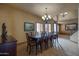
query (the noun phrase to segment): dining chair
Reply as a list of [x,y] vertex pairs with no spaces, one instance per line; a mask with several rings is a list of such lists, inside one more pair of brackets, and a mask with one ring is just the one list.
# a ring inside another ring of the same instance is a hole
[[27,45],[27,50],[29,54],[30,55],[32,51],[32,48],[35,47],[36,47],[36,42],[30,38],[29,34],[27,33],[26,33]]
[[[27,50],[29,53],[30,56],[33,46],[34,47],[36,48],[36,56],[37,54],[37,50],[40,45],[40,49],[42,53],[42,49],[41,38],[40,41],[36,42],[38,41],[35,41],[35,39],[30,37],[28,34],[29,33],[26,33],[27,43]],[[28,50],[29,48],[29,52]]]
[[40,41],[41,53],[44,47],[45,49],[45,38],[44,33],[41,33],[41,39]]
[[58,38],[58,34],[54,34],[52,38],[53,39],[53,43],[54,47],[57,47],[58,43],[59,45]]
[[53,35],[51,35],[49,39],[50,39],[50,46],[53,47],[54,42]]
[[48,47],[48,38],[49,40],[47,33],[45,32],[46,33],[42,33],[42,41],[46,50]]

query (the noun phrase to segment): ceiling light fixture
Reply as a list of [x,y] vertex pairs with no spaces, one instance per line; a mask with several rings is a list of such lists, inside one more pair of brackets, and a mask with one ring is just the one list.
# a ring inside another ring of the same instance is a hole
[[42,19],[45,21],[49,20],[50,18],[51,20],[51,16],[47,14],[47,7],[46,9],[45,7],[46,11],[45,15],[42,16]]
[[63,12],[65,13],[60,13],[60,15],[64,17],[64,16],[68,14],[68,12]]

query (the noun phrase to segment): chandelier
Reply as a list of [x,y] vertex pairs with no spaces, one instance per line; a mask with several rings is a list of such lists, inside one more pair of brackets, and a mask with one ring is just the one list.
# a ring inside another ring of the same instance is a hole
[[46,12],[42,17],[43,20],[46,21],[51,19],[51,16],[47,14],[47,8],[45,8]]

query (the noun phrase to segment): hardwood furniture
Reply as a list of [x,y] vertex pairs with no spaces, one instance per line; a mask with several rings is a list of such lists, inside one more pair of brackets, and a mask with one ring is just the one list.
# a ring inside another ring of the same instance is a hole
[[[30,54],[32,49],[31,48],[35,46],[36,46],[36,42],[31,39],[28,33],[26,33],[27,45],[27,50],[30,56]],[[37,53],[36,52],[36,54],[37,54]]]
[[49,46],[48,47],[49,42],[48,44],[49,38],[49,34],[45,32],[45,33],[40,34],[42,35],[42,39],[44,40],[42,40],[45,45],[46,50]]
[[[38,35],[37,34],[33,36],[30,36],[28,33],[26,33],[26,38],[27,38],[27,50],[29,52],[29,56],[31,54],[32,47],[35,47],[36,48],[36,55],[37,55],[37,50],[39,46],[42,53],[42,51],[44,47],[46,49],[49,47],[49,43],[51,45],[51,48],[55,42],[54,41],[58,41],[58,35],[57,34],[49,33],[48,34],[47,33],[42,33]],[[51,41],[49,42],[49,41]],[[52,41],[53,41],[53,42]],[[29,50],[29,51],[28,50]]]
[[17,40],[11,36],[7,36],[6,38],[8,39],[3,43],[1,41],[1,37],[0,40],[0,56],[15,56],[16,55],[16,51],[17,43],[16,45]]
[[50,33],[48,37],[49,39],[49,43],[50,47],[53,47],[53,33]]
[[41,41],[42,43],[42,39],[41,35],[35,35],[30,37],[36,42],[36,47],[39,47],[40,45],[40,49],[42,53],[42,45]]
[[[27,50],[29,52],[29,56],[31,54],[31,51],[32,51],[32,47],[34,47],[35,46],[36,47],[36,55],[37,55],[37,50],[39,45],[40,45],[40,48],[41,48],[41,42],[40,42],[41,37],[38,37],[38,36],[29,36],[28,33],[26,33],[26,38],[27,38]],[[29,50],[29,51],[28,50]]]
[[49,33],[48,37],[48,41],[51,42],[47,44],[50,44],[51,47],[55,47],[53,46],[56,45],[58,42],[58,34],[56,33]]
[[54,46],[56,47],[57,44],[59,44],[58,39],[58,34],[53,34],[53,37],[52,38]]

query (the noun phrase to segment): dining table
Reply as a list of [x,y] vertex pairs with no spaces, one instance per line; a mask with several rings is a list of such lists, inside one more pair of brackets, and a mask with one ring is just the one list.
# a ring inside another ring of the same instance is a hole
[[[42,44],[41,43],[44,39],[45,43],[45,48],[48,48],[48,42],[49,40],[52,41],[50,38],[56,34],[50,33],[43,33],[45,34],[41,34],[31,35],[30,38],[35,41],[36,45],[36,53],[37,55],[37,50],[39,46],[38,46],[39,44],[42,52],[42,46],[41,48]],[[50,43],[51,43],[51,42],[50,41]]]

